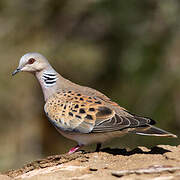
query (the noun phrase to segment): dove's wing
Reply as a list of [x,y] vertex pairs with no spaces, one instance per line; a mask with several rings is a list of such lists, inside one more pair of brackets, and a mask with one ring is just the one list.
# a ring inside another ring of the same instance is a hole
[[88,96],[83,94],[71,91],[63,91],[54,94],[53,96],[49,98],[45,105],[45,110],[46,114],[51,122],[58,128],[65,131],[70,131],[82,133],[98,132],[99,133],[121,130],[125,128],[130,128],[141,127],[148,124],[152,124],[152,120],[147,118],[143,118],[133,115],[129,113],[124,109],[119,107],[118,112],[114,111],[113,106],[107,106],[107,103],[97,97]]

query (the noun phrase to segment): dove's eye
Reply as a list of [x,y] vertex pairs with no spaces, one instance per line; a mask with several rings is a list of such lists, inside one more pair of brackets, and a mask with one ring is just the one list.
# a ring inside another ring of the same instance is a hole
[[28,64],[33,64],[36,60],[34,58],[30,58],[28,61]]

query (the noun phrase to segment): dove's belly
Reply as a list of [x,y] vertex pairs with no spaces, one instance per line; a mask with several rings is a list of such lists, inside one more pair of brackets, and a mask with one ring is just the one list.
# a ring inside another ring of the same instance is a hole
[[85,134],[79,133],[60,131],[62,130],[57,129],[59,133],[60,133],[65,137],[67,138],[75,141],[78,142],[79,145],[86,145],[96,143],[102,143],[116,137],[119,137],[124,135],[127,134],[128,130],[129,129],[125,129],[121,131],[108,132],[104,133],[89,133]]

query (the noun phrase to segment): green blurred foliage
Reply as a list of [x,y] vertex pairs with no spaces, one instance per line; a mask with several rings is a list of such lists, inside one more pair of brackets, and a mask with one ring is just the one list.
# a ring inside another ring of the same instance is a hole
[[[53,128],[44,115],[43,108],[44,103],[40,87],[35,79],[32,75],[25,73],[20,74],[13,78],[11,76],[11,72],[15,69],[18,64],[20,57],[27,52],[39,52],[46,56],[54,67],[65,77],[77,83],[95,88],[101,91],[125,108],[135,113],[153,118],[157,121],[157,126],[165,129],[179,135],[180,125],[180,79],[180,53],[179,49],[180,45],[180,35],[179,31],[180,21],[177,20],[180,15],[180,2],[176,0],[171,1],[167,0],[146,0],[142,1],[132,0],[125,1],[115,0],[81,0],[77,1],[73,0],[63,0],[59,1],[43,0],[36,1],[20,0],[13,1],[9,0],[0,0],[0,100],[0,170],[6,170],[10,168],[16,168],[27,162],[53,154],[65,153],[71,147],[77,143],[64,138]],[[145,145],[149,147],[159,144],[168,144],[175,145],[179,144],[179,139],[174,139],[151,137],[147,137],[128,135],[128,136],[114,140],[105,145],[120,148],[127,147],[131,148]],[[94,150],[94,146],[88,146],[89,150]]]

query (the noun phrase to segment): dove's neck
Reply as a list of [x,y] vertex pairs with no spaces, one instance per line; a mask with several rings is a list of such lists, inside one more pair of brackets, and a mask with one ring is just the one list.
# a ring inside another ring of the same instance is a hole
[[61,79],[63,82],[63,77],[58,74],[50,65],[49,67],[39,72],[35,72],[37,73],[35,74],[42,88],[42,89],[44,96],[45,101],[47,101],[48,97],[49,97],[55,93],[59,90],[61,89]]

